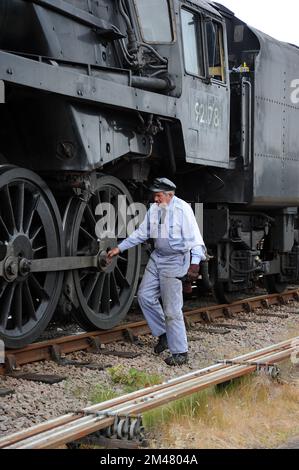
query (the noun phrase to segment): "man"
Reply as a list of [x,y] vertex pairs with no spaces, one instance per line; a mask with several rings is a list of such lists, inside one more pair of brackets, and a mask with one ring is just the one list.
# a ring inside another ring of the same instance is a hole
[[[158,337],[158,341],[154,349],[155,353],[159,354],[169,347],[171,354],[165,361],[167,365],[173,366],[185,364],[188,360],[188,347],[186,331],[182,309],[183,305],[182,280],[187,274],[187,279],[192,282],[198,279],[200,262],[205,259],[205,246],[197,223],[191,207],[184,201],[175,196],[176,185],[166,178],[157,178],[150,189],[154,194],[154,202],[140,226],[133,234],[108,253],[108,260],[124,251],[144,242],[150,238],[154,239],[155,249],[151,255],[138,291],[138,300],[144,315],[152,332],[153,336]],[[163,310],[160,301],[160,296],[162,301]],[[191,252],[191,266],[190,263],[190,250]]]

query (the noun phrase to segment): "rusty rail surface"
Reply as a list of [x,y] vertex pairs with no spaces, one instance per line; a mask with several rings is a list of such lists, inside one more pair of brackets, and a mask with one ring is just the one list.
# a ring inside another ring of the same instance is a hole
[[75,411],[47,422],[13,434],[0,439],[0,448],[11,449],[37,449],[56,448],[68,443],[81,439],[95,432],[112,426],[116,418],[125,416],[132,417],[190,395],[212,386],[246,375],[290,358],[293,354],[298,356],[299,348],[299,336],[269,347],[228,360],[222,361],[210,367],[190,373],[168,381],[162,384],[147,388],[80,410]]
[[[8,368],[10,372],[16,368],[26,364],[46,360],[51,360],[54,354],[62,354],[63,355],[79,351],[86,351],[100,350],[101,345],[122,341],[125,338],[148,334],[150,331],[145,321],[140,321],[119,326],[111,330],[90,332],[79,334],[41,342],[34,343],[22,349],[16,350],[7,350],[5,355],[6,359],[6,365],[0,366],[0,375],[4,375]],[[187,325],[191,323],[208,322],[212,322],[219,318],[230,317],[243,312],[252,312],[259,308],[268,308],[274,305],[286,304],[290,301],[299,301],[299,289],[295,289],[281,294],[265,295],[239,301],[232,304],[218,305],[208,307],[204,307],[184,312],[185,321]]]

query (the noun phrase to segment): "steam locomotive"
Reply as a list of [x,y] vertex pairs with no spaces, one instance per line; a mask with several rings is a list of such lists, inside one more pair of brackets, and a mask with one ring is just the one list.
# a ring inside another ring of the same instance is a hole
[[0,0],[0,198],[0,337],[9,348],[19,348],[35,340],[47,326],[57,307],[73,314],[84,330],[112,328],[124,318],[132,303],[146,255],[146,249],[138,247],[120,256],[108,268],[103,261],[103,254],[118,243],[118,239],[103,237],[95,231],[98,219],[97,206],[107,201],[117,209],[120,199],[127,205],[147,199],[147,182],[158,176],[167,176],[177,183],[179,196],[201,208],[199,217],[210,260],[202,272],[202,283],[211,285],[220,301],[227,302],[234,293],[250,289],[262,278],[269,292],[280,292],[299,278],[299,132],[299,50],[296,46],[278,41],[248,26],[221,4],[204,0]]

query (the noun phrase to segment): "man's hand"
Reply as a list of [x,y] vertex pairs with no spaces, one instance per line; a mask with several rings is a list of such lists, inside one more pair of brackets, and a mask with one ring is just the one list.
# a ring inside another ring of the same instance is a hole
[[200,269],[200,265],[198,264],[191,264],[188,271],[187,276],[188,281],[193,282],[197,280],[199,276]]
[[108,255],[108,260],[112,260],[112,258],[119,255],[120,253],[120,252],[119,248],[113,248],[113,249],[109,251],[107,257]]

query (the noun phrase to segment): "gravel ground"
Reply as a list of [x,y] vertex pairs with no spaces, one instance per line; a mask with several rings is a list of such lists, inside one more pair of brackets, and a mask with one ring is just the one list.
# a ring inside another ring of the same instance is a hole
[[[194,328],[189,333],[190,359],[189,364],[181,367],[173,368],[167,367],[163,360],[167,355],[167,351],[158,357],[151,352],[156,340],[150,336],[141,338],[142,344],[137,346],[122,342],[107,346],[112,350],[137,352],[141,355],[134,359],[125,359],[113,356],[93,355],[82,353],[71,354],[68,358],[80,361],[90,360],[94,363],[104,367],[123,364],[127,370],[132,367],[159,375],[164,379],[182,375],[192,370],[196,370],[212,364],[219,359],[227,358],[265,347],[291,337],[299,335],[299,302],[293,302],[285,306],[275,307],[265,311],[260,310],[256,313],[279,313],[288,314],[288,319],[283,319],[276,317],[259,317],[255,314],[243,314],[243,318],[261,321],[265,323],[249,322],[242,322],[241,319],[223,320],[223,324],[240,325],[246,326],[245,330],[231,329],[228,334],[209,334]],[[15,432],[57,416],[91,405],[91,396],[96,387],[100,385],[110,389],[119,390],[111,381],[109,374],[104,370],[93,370],[71,366],[63,367],[51,362],[45,362],[24,366],[21,372],[31,372],[64,376],[66,380],[51,386],[30,381],[21,380],[11,377],[0,377],[0,388],[14,389],[15,394],[0,398],[0,436]]]

